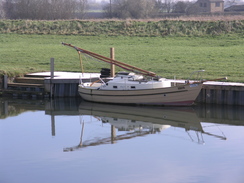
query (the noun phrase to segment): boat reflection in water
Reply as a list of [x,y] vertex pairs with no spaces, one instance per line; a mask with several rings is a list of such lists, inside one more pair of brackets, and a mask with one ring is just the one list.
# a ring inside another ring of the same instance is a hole
[[194,108],[190,107],[182,107],[176,108],[157,107],[133,106],[115,105],[94,103],[86,102],[82,102],[79,108],[79,112],[81,116],[94,116],[93,120],[98,120],[102,122],[102,124],[110,124],[111,126],[110,137],[100,138],[94,137],[94,139],[82,141],[84,131],[86,125],[85,122],[81,122],[81,134],[80,143],[76,146],[72,147],[64,148],[64,151],[71,151],[90,146],[94,146],[103,144],[114,143],[121,140],[135,138],[133,137],[144,136],[150,134],[154,134],[165,130],[171,127],[176,128],[184,129],[190,140],[199,144],[204,144],[203,135],[204,134],[216,137],[226,141],[226,137],[223,135],[217,135],[204,131],[201,121],[196,112]]
[[[45,111],[45,115],[51,116],[51,135],[56,137],[56,126],[60,126],[59,121],[55,120],[55,117],[62,116],[80,116],[81,122],[81,136],[80,141],[77,146],[62,149],[65,151],[72,151],[84,147],[112,143],[125,139],[131,139],[135,137],[158,133],[165,134],[168,128],[179,130],[172,134],[176,136],[180,135],[178,132],[180,129],[184,136],[182,138],[190,140],[199,144],[204,144],[203,135],[213,136],[223,140],[227,140],[226,139],[222,132],[218,130],[220,125],[239,126],[244,126],[244,106],[197,105],[193,107],[156,107],[134,106],[114,105],[94,103],[79,101],[75,99],[36,100],[17,100],[7,99],[2,101],[0,107],[0,119],[4,120],[9,117],[15,116],[28,111]],[[105,130],[99,127],[106,127],[105,133],[100,134]],[[93,121],[85,119],[85,117],[91,118]],[[94,133],[88,137],[86,135],[92,132]],[[212,132],[213,129],[218,131]]]

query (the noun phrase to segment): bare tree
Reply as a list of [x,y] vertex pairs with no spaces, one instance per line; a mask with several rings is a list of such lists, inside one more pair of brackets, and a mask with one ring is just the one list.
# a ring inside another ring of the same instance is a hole
[[[77,7],[78,7],[77,2],[76,0],[5,0],[3,4],[3,7],[6,18],[15,19],[68,19],[73,18]],[[82,0],[85,2],[88,0]]]
[[173,13],[186,13],[187,5],[186,3],[182,1],[178,1],[173,7]]
[[154,15],[156,11],[156,0],[113,0],[113,1],[106,6],[105,6],[104,10],[106,15],[112,17],[121,18],[125,19],[126,18],[145,18],[150,17]]
[[86,0],[78,0],[77,3],[76,10],[77,12],[80,16],[79,17],[83,18],[85,15],[88,8],[88,1]]
[[50,15],[51,9],[50,5],[49,0],[39,0],[36,5],[37,7],[35,19],[46,20],[50,19]]
[[31,1],[29,0],[18,0],[20,1],[15,1],[17,2],[13,5],[15,5],[16,17],[16,18],[21,19],[30,19],[31,15]]
[[15,18],[15,11],[14,4],[14,0],[7,0],[3,1],[2,7],[3,9],[5,18],[10,19]]
[[168,13],[172,12],[174,5],[175,5],[175,1],[173,0],[164,0],[163,5],[163,7],[164,11]]
[[156,6],[155,8],[156,1],[154,0],[136,0],[138,1],[133,1],[134,4],[133,5],[131,10],[129,11],[133,13],[134,13],[135,16],[133,17],[138,18],[146,18],[154,16],[156,13],[157,15]]
[[170,13],[172,10],[175,3],[175,1],[173,0],[157,0],[156,3],[156,7],[158,8],[159,12],[166,13]]
[[201,7],[197,6],[199,5],[195,3],[197,2],[192,1],[194,2],[188,2],[187,5],[186,14],[189,15],[194,14],[198,14],[200,12],[199,8]]
[[5,18],[5,14],[3,6],[4,6],[4,2],[1,0],[0,1],[0,19]]

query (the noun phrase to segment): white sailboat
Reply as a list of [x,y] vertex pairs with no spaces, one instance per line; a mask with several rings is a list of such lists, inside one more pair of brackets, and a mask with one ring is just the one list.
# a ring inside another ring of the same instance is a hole
[[85,100],[93,102],[106,103],[118,104],[141,105],[146,105],[187,106],[192,105],[196,99],[200,92],[203,84],[202,80],[192,82],[186,81],[184,83],[180,83],[176,84],[174,81],[159,77],[155,73],[138,68],[92,52],[74,46],[66,43],[61,43],[64,45],[69,46],[77,50],[78,52],[108,63],[113,64],[126,70],[130,72],[118,72],[115,77],[106,82],[105,83],[104,78],[110,77],[110,69],[102,69],[100,79],[94,82],[80,82],[78,91],[81,97]]
[[113,79],[105,83],[101,78],[101,83],[95,83],[89,82],[80,84],[78,89],[79,93],[84,100],[95,102],[103,103],[126,104],[156,105],[170,105],[185,106],[192,105],[197,97],[202,87],[202,83],[198,83],[190,84],[189,83],[177,86],[171,86],[173,83],[169,80],[162,78],[155,80],[154,78],[150,79],[145,79],[143,76],[132,73],[124,73],[119,72]]

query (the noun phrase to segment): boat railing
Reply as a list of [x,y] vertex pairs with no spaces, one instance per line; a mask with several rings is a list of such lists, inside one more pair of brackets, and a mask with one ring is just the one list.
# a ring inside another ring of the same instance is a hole
[[83,74],[82,72],[82,75],[79,75],[79,84],[83,83],[82,78]]
[[195,71],[191,73],[189,78],[188,78],[187,82],[190,83],[190,80],[194,82],[194,83],[197,82],[202,82],[203,81],[202,77],[202,73],[206,71],[204,70],[197,70],[199,71]]
[[[196,71],[192,72],[189,78],[186,82],[187,83],[193,84],[196,83],[196,84],[198,83],[202,83],[210,81],[216,81],[225,80],[229,79],[227,77],[219,78],[208,80],[206,80],[202,79],[202,72],[206,71],[204,70],[198,70],[200,71]],[[192,78],[191,80],[189,79]]]

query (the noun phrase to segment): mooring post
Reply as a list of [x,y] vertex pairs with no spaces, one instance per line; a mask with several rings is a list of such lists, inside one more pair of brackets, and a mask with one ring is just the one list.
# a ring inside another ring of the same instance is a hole
[[6,89],[7,89],[8,80],[8,76],[6,75],[4,75],[3,78],[3,88]]
[[52,98],[53,94],[53,87],[52,80],[54,77],[54,58],[50,58],[50,98]]
[[[114,144],[115,143],[116,135],[116,129],[114,125],[111,125],[111,143]],[[111,77],[114,77],[115,75],[115,65],[113,64],[111,64]],[[115,57],[114,54],[114,48],[110,48],[110,53],[111,59],[115,60],[114,59]]]
[[116,135],[116,129],[114,125],[111,125],[111,143],[114,144],[115,143]]
[[56,132],[55,127],[55,115],[53,114],[51,114],[51,130],[52,136],[55,136],[55,130]]
[[[110,66],[111,73],[110,76],[113,77],[115,76],[115,66],[116,65],[112,64]],[[110,58],[114,60],[115,58],[114,48],[110,48]]]
[[8,101],[4,101],[3,104],[3,114],[6,116],[8,116]]
[[50,65],[51,79],[55,78],[54,77],[54,58],[50,58]]

